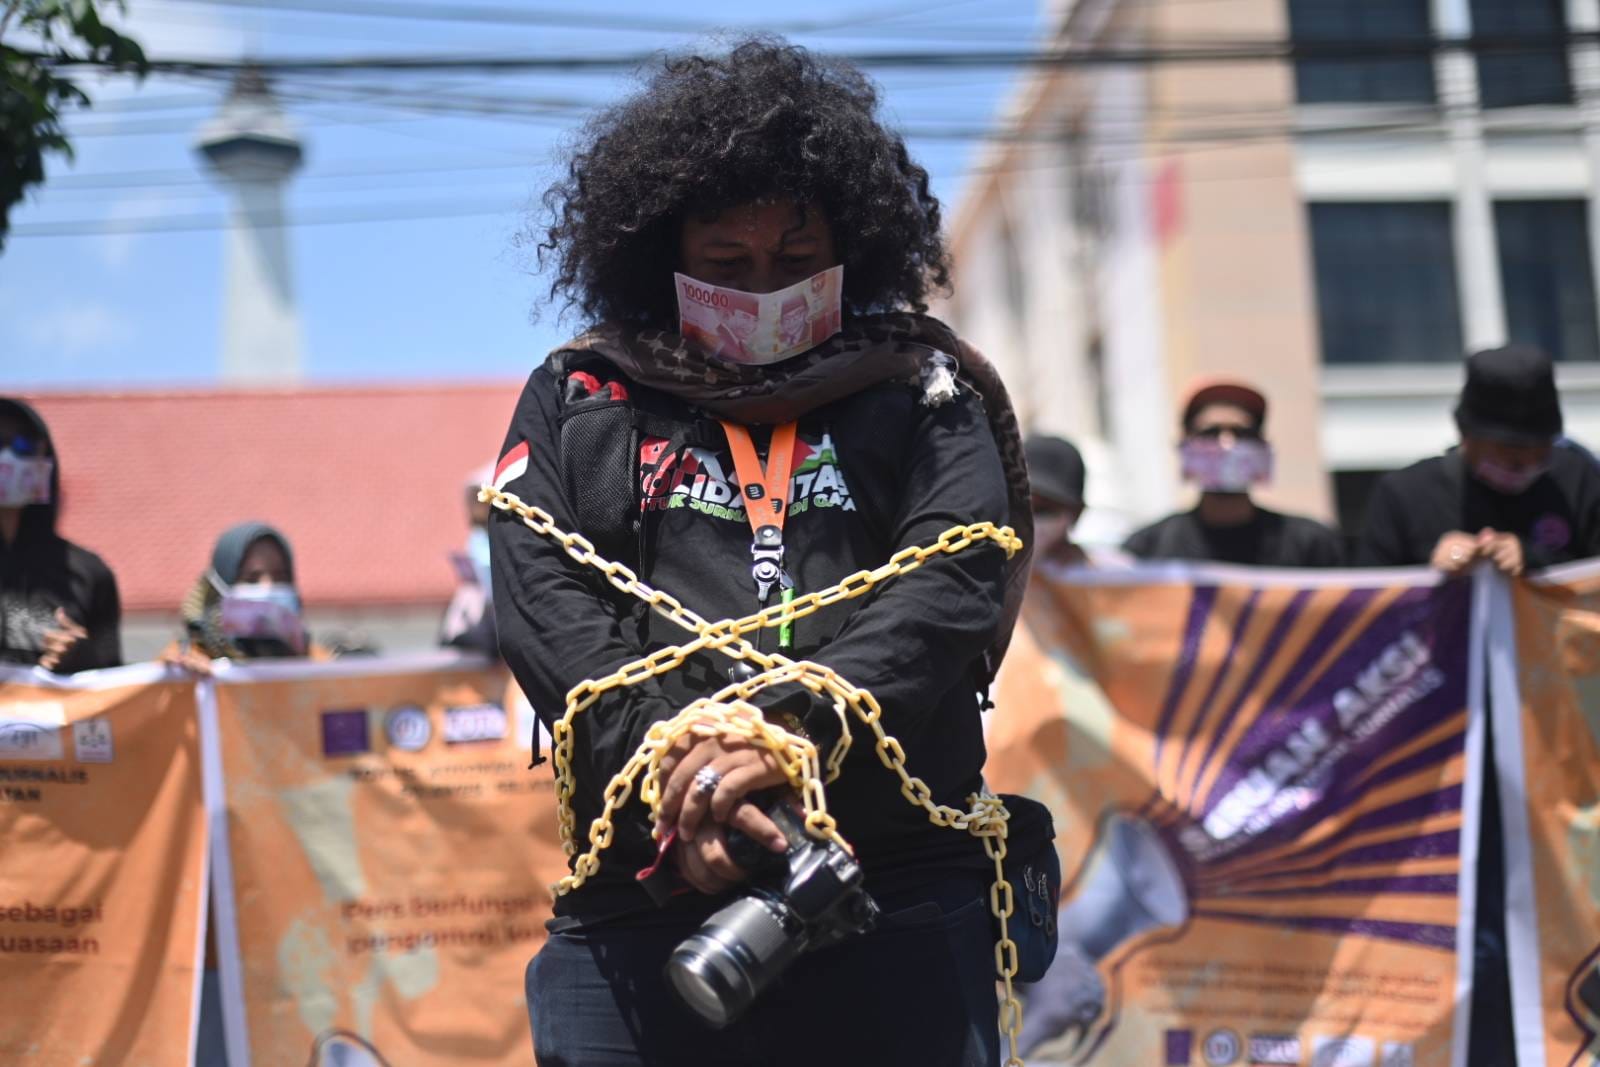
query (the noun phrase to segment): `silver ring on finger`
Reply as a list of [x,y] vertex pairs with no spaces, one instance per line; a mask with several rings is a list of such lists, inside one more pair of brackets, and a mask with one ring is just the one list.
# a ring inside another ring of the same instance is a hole
[[707,797],[714,793],[722,780],[723,775],[709,765],[701,768],[697,771],[692,780],[695,792],[697,796]]

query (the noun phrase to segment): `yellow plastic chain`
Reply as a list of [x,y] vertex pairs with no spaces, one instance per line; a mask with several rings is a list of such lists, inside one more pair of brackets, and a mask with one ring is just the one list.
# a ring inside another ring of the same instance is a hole
[[[880,707],[869,691],[856,687],[827,666],[760,651],[743,635],[800,619],[830,605],[861,596],[889,578],[914,570],[933,557],[958,553],[981,541],[993,542],[1011,556],[1023,546],[1011,528],[986,522],[954,527],[927,546],[903,548],[874,570],[856,572],[829,588],[800,596],[740,619],[710,623],[669,594],[646,583],[625,565],[602,558],[587,537],[560,529],[549,513],[510,494],[484,485],[478,500],[515,515],[536,534],[556,540],[573,560],[599,570],[613,587],[648,604],[653,610],[695,636],[685,644],[663,648],[602,678],[584,681],[567,693],[565,713],[552,730],[560,838],[568,856],[577,855],[573,772],[574,720],[608,691],[633,685],[674,670],[697,652],[711,650],[760,666],[763,672],[691,703],[672,719],[652,725],[639,748],[605,787],[603,810],[590,825],[588,851],[575,859],[572,871],[551,888],[559,896],[576,889],[600,869],[599,853],[613,842],[613,818],[630,797],[638,779],[640,799],[659,815],[661,760],[682,736],[734,736],[771,751],[802,800],[809,833],[853,852],[827,811],[824,785],[835,780],[851,744],[850,713],[874,732],[879,759],[901,779],[901,795],[926,811],[932,824],[966,831],[981,839],[996,868],[989,904],[1001,927],[994,954],[997,973],[1004,987],[999,1023],[1010,1045],[1006,1067],[1024,1067],[1016,1046],[1023,1013],[1012,984],[1018,968],[1017,948],[1008,931],[1015,901],[1003,870],[1009,814],[1000,799],[986,791],[968,797],[968,811],[934,803],[929,786],[906,770],[904,748],[882,728]],[[768,686],[792,682],[831,699],[843,730],[823,767],[813,742],[766,721],[747,699]]]

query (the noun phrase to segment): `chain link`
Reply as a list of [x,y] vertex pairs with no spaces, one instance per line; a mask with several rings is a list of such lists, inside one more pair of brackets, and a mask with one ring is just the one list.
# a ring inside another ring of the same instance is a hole
[[[580,682],[567,694],[565,713],[552,730],[560,840],[574,867],[551,888],[559,896],[575,890],[600,869],[600,853],[612,843],[615,817],[636,789],[654,817],[659,814],[661,760],[682,737],[733,736],[772,752],[803,803],[809,833],[854,853],[827,810],[824,786],[836,779],[852,742],[850,717],[871,729],[880,761],[900,778],[902,796],[925,811],[934,825],[965,831],[980,839],[996,870],[989,903],[1000,928],[995,950],[996,972],[1005,989],[998,1020],[1010,1047],[1005,1067],[1024,1067],[1016,1046],[1023,1015],[1013,984],[1018,968],[1017,946],[1009,934],[1015,899],[1004,874],[1009,814],[1000,798],[986,792],[967,797],[968,811],[935,803],[929,786],[906,769],[904,749],[881,725],[881,708],[869,691],[855,686],[826,666],[759,650],[742,635],[799,620],[827,606],[864,595],[881,582],[916,569],[937,556],[952,555],[987,540],[1012,555],[1023,546],[1011,528],[984,522],[951,528],[929,545],[902,548],[876,569],[853,573],[831,587],[796,597],[743,618],[709,622],[664,591],[649,585],[623,564],[602,558],[587,537],[560,529],[552,515],[510,493],[483,486],[478,500],[517,516],[529,529],[560,544],[569,557],[602,573],[611,587],[642,602],[695,637],[685,644],[661,649],[604,677]],[[574,720],[609,691],[634,685],[675,670],[694,654],[708,649],[759,666],[760,673],[691,703],[671,719],[651,725],[640,746],[602,791],[603,807],[588,829],[588,850],[579,855],[573,800]],[[843,730],[823,762],[813,742],[767,721],[749,699],[766,687],[787,683],[800,684],[813,693],[830,698]]]

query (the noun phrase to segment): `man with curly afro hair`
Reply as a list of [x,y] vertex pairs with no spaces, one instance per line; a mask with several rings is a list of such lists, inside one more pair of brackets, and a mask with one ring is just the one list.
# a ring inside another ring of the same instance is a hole
[[[927,174],[879,119],[877,90],[856,68],[762,36],[717,52],[668,57],[647,72],[642,89],[598,115],[582,132],[562,179],[547,192],[540,256],[554,271],[553,289],[590,327],[531,373],[508,432],[494,487],[546,511],[706,619],[742,618],[789,595],[821,590],[957,526],[992,521],[1031,539],[1027,480],[1013,410],[991,366],[926,312],[927,296],[947,286],[947,255]],[[746,1006],[732,988],[720,990],[725,1019],[664,974],[672,951],[754,884],[781,893],[786,839],[773,817],[796,800],[773,753],[728,733],[684,736],[663,758],[657,811],[634,796],[612,816],[613,837],[582,884],[558,897],[549,939],[529,967],[526,987],[537,1062],[545,1066],[867,1063],[980,1067],[1000,1063],[990,890],[995,868],[976,835],[933,824],[875,752],[868,727],[853,721],[855,740],[825,795],[878,911],[869,931],[843,920],[834,943],[803,952]],[[981,706],[1015,619],[1028,557],[985,540],[853,598],[749,635],[762,651],[822,664],[872,695],[933,803],[968,811],[982,786]],[[688,637],[500,507],[489,524],[500,649],[539,715],[553,729],[573,688]],[[570,763],[579,852],[605,806],[605,788],[659,723],[748,675],[726,654],[701,650],[676,670],[608,691],[574,719]],[[766,720],[812,740],[825,760],[845,733],[833,703],[792,684],[767,686],[750,699]],[[723,335],[749,339],[759,328],[802,345],[765,352],[685,330],[683,292],[721,300]],[[1050,852],[1048,815],[1010,798],[1012,855]]]

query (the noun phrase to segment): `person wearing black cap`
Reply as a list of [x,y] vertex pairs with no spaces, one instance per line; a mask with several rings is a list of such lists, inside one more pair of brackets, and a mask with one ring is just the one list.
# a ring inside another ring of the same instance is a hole
[[1263,434],[1268,401],[1257,389],[1238,381],[1206,383],[1193,391],[1183,411],[1183,438],[1179,446],[1182,475],[1202,491],[1196,507],[1167,517],[1130,535],[1123,548],[1141,560],[1173,559],[1281,567],[1327,567],[1341,564],[1344,550],[1337,532],[1309,518],[1284,514],[1261,507],[1251,497],[1252,489],[1271,480],[1273,453]]
[[1524,344],[1480,351],[1468,357],[1465,383],[1454,416],[1460,435],[1459,447],[1383,477],[1373,489],[1358,556],[1366,566],[1430,565],[1448,574],[1464,573],[1476,560],[1488,560],[1506,574],[1600,555],[1600,468],[1581,449],[1559,445],[1564,426],[1551,361],[1541,350]]
[[1079,451],[1072,443],[1060,437],[1036,434],[1024,441],[1035,530],[1036,559],[1066,566],[1088,564],[1090,560],[1088,553],[1073,540],[1072,532],[1084,509],[1086,467]]
[[[1430,565],[1449,575],[1463,574],[1478,560],[1488,560],[1505,574],[1600,555],[1600,468],[1584,450],[1559,444],[1564,425],[1550,359],[1536,347],[1517,345],[1477,352],[1467,359],[1465,383],[1455,413],[1460,446],[1383,477],[1374,489],[1358,554],[1359,562],[1373,566]],[[1503,850],[1497,775],[1485,772],[1478,856],[1474,976],[1468,1058],[1472,1064],[1514,1063],[1505,943]],[[1486,730],[1483,768],[1495,767],[1493,728]]]

